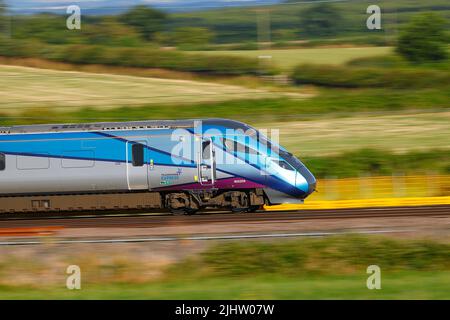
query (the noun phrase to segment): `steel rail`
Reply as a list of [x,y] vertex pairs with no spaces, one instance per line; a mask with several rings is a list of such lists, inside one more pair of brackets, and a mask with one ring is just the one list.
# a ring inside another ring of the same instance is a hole
[[166,214],[162,215],[140,214],[125,215],[123,214],[111,215],[48,217],[28,217],[0,218],[0,228],[6,228],[50,226],[57,226],[67,228],[146,228],[167,226],[194,225],[212,223],[264,223],[268,222],[277,223],[285,223],[299,222],[308,220],[341,219],[384,218],[392,218],[407,217],[416,218],[420,217],[439,218],[450,217],[450,206],[429,206],[425,207],[410,207],[351,209],[325,210],[282,212],[267,212],[231,214],[232,213],[205,213],[192,216],[174,216]]
[[[184,241],[200,241],[223,240],[261,239],[264,238],[286,238],[309,237],[322,237],[346,234],[377,234],[396,233],[413,232],[416,230],[393,230],[388,229],[384,230],[369,230],[346,232],[313,232],[291,233],[277,233],[255,234],[244,234],[222,235],[210,235],[206,236],[202,235],[196,236],[182,236],[178,237],[172,236],[155,237],[133,238],[122,237],[101,239],[96,238],[88,239],[53,239],[51,243],[54,244],[103,244],[134,243],[151,242]],[[41,245],[47,243],[38,239],[36,240],[16,240],[0,241],[0,246],[13,246],[36,245]]]

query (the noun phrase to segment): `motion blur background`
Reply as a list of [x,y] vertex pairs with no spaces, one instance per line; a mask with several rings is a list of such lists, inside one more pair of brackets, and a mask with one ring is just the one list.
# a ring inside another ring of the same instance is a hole
[[[343,1],[252,0],[246,1],[86,1],[0,0],[0,125],[224,117],[246,122],[258,128],[280,129],[282,145],[299,157],[318,178],[318,192],[308,199],[305,208],[360,206],[366,203],[398,206],[404,204],[446,204],[450,195],[450,118],[449,27],[450,5],[447,0]],[[354,284],[365,279],[364,264],[380,258],[399,272],[396,289],[383,291],[386,298],[449,298],[449,238],[447,234],[433,242],[409,242],[372,238],[346,238],[314,240],[309,242],[231,244],[210,249],[196,248],[191,251],[204,253],[191,259],[176,255],[176,262],[156,259],[163,266],[140,264],[139,268],[129,259],[112,258],[106,262],[90,260],[84,262],[93,270],[90,281],[95,285],[124,286],[129,295],[105,295],[103,291],[95,291],[94,297],[140,297],[161,298],[209,298],[296,298],[375,297],[373,292]],[[20,297],[22,285],[30,287],[34,281],[15,277],[14,260],[27,271],[39,269],[34,263],[55,267],[53,259],[33,263],[6,252],[0,259],[0,297]],[[66,26],[68,4],[81,7],[81,30],[69,30]],[[372,15],[366,11],[371,4],[381,7],[381,29],[368,29],[366,21]],[[208,284],[197,283],[201,271],[192,273],[189,286],[182,284],[185,269],[202,270],[212,278]],[[415,283],[420,272],[428,274],[421,280],[422,286],[407,289],[406,283]],[[290,277],[306,279],[304,290],[293,286]],[[37,288],[26,291],[38,298],[41,292]],[[326,265],[335,265],[334,271],[323,271]],[[171,285],[175,287],[172,296],[166,288]],[[346,251],[355,242],[362,245]]]

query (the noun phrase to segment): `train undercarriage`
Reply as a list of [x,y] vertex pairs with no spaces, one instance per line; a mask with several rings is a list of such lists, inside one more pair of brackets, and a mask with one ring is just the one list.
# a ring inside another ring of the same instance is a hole
[[34,195],[25,196],[21,195],[0,197],[0,213],[52,213],[75,212],[88,212],[95,213],[119,211],[148,211],[156,209],[164,209],[176,214],[194,214],[203,208],[217,208],[226,209],[236,212],[253,212],[268,202],[262,189],[251,189],[249,190],[206,190],[166,192],[134,192],[112,193],[74,194]]

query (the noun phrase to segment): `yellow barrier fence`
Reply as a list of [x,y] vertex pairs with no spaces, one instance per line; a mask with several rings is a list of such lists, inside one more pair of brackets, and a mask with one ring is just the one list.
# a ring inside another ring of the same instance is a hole
[[317,190],[319,190],[306,199],[304,204],[300,205],[287,204],[275,206],[266,206],[265,209],[269,211],[282,210],[302,210],[325,209],[357,208],[370,207],[412,206],[433,205],[445,205],[450,204],[450,176],[444,175],[435,175],[431,174],[422,176],[403,176],[399,175],[386,177],[369,177],[338,179],[326,179],[318,180]]

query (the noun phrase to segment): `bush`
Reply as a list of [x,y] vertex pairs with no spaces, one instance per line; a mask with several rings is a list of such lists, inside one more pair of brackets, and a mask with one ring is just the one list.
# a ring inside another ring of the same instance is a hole
[[361,67],[370,68],[374,67],[389,68],[408,67],[408,62],[398,55],[388,55],[384,56],[380,56],[366,57],[356,58],[346,63],[347,66],[356,67]]
[[[99,64],[119,66],[150,68],[163,68],[181,71],[200,72],[219,74],[258,74],[262,70],[256,58],[221,56],[212,56],[169,50],[163,50],[151,48],[117,47],[111,47],[79,44],[75,45],[55,46],[45,45],[28,41],[21,41],[6,39],[0,39],[0,56],[21,57],[35,57],[70,63],[81,64]],[[266,70],[265,73],[270,73],[270,70]]]
[[199,27],[184,27],[175,29],[172,35],[173,42],[177,48],[184,50],[202,50],[208,47],[214,37],[214,33],[207,28]]
[[403,29],[399,37],[397,48],[397,52],[399,53],[407,59],[411,61],[420,63],[430,61],[445,60],[447,57],[448,38],[445,33],[446,27],[446,21],[438,15],[433,13],[426,13],[414,17],[410,23]]
[[370,265],[374,264],[382,266],[385,271],[413,270],[417,271],[428,270],[446,270],[450,267],[449,248],[448,244],[429,241],[413,241],[397,240],[381,237],[353,236],[339,236],[314,239],[310,238],[301,240],[269,242],[240,242],[226,243],[214,246],[201,254],[198,258],[179,263],[172,267],[170,271],[175,274],[184,275],[178,270],[193,270],[200,276],[210,275],[223,276],[251,276],[268,274],[290,276],[310,274],[344,274],[353,272],[357,270],[364,270]]
[[38,47],[35,42],[27,41],[19,41],[0,36],[0,55],[8,57],[21,57],[19,58],[28,57],[32,57],[38,55]]
[[343,23],[343,17],[341,13],[339,8],[330,4],[326,3],[321,3],[308,8],[302,13],[301,23],[302,25],[302,31],[309,37],[323,37],[334,36],[342,31]]
[[335,156],[302,158],[305,164],[318,178],[335,177],[343,178],[344,177],[357,177],[364,174],[377,175],[392,175],[400,172],[414,175],[426,173],[430,171],[446,174],[450,167],[450,156],[447,150],[441,150],[418,152],[412,152],[404,154],[395,154],[384,151],[369,149],[360,150],[349,152]]
[[347,66],[302,65],[295,68],[292,75],[293,80],[297,84],[310,84],[322,86],[351,88],[366,87],[410,88],[420,88],[450,85],[450,75],[446,72],[435,70],[396,68],[388,69],[366,68],[354,68]]
[[158,32],[164,29],[164,25],[167,21],[168,18],[166,13],[149,7],[144,5],[137,5],[125,13],[119,16],[119,21],[134,28],[147,40],[153,39],[154,35]]

